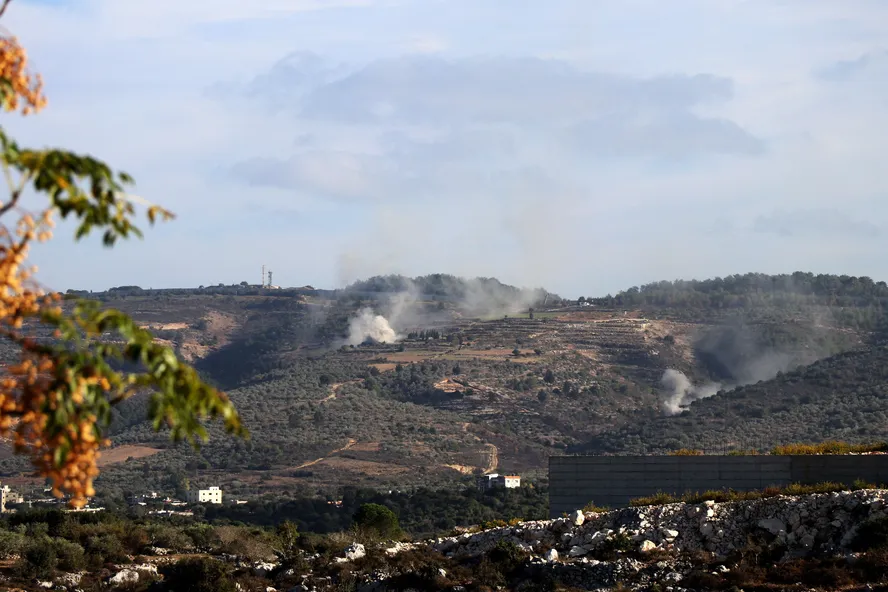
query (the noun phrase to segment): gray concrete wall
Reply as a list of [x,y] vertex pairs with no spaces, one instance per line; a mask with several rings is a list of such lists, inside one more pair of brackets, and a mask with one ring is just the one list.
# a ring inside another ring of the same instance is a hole
[[550,516],[555,517],[582,507],[591,502],[599,506],[624,507],[633,498],[648,496],[661,491],[673,494],[681,494],[687,491],[700,492],[712,489],[756,490],[771,486],[784,486],[793,483],[811,484],[829,481],[849,484],[858,479],[877,484],[888,483],[888,455],[860,455],[776,456],[762,455],[758,456],[554,456],[549,459],[549,494]]

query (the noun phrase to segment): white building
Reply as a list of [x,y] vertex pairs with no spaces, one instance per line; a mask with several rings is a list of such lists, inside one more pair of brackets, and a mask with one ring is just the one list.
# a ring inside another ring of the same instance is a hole
[[4,485],[0,491],[0,511],[6,512],[6,504],[20,504],[24,501],[22,495],[11,490],[8,485]]
[[495,473],[478,477],[478,487],[483,490],[488,490],[496,488],[503,488],[507,489],[520,487],[520,476],[508,476]]
[[222,490],[217,486],[212,486],[206,489],[192,490],[187,491],[187,501],[190,503],[205,503],[222,504]]

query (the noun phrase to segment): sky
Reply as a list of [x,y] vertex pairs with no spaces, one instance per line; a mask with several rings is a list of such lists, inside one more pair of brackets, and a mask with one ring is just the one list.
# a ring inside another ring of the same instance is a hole
[[888,3],[883,0],[253,0],[14,0],[1,23],[27,47],[33,67],[45,77],[49,107],[34,118],[5,115],[4,127],[27,147],[59,146],[91,154],[136,177],[133,193],[174,210],[178,219],[146,230],[144,238],[106,250],[97,235],[72,245],[72,226],[62,224],[55,240],[32,251],[41,282],[55,289],[103,289],[124,284],[158,288],[259,281],[263,263],[281,286],[340,287],[358,278],[387,273],[484,276],[527,287],[542,286],[566,296],[598,296],[652,281],[801,270],[888,279],[888,177],[883,170],[888,111]]

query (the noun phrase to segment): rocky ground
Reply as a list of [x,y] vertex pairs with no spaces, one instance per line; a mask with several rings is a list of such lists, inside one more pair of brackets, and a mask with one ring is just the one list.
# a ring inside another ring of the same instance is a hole
[[[861,490],[799,496],[780,496],[756,501],[680,503],[597,512],[577,511],[565,518],[521,523],[418,542],[358,543],[318,552],[298,551],[277,561],[246,562],[235,556],[219,556],[211,560],[227,566],[218,572],[233,578],[234,590],[288,591],[293,592],[345,590],[376,592],[387,590],[633,590],[659,592],[727,590],[888,590],[884,583],[888,569],[888,490]],[[103,589],[150,590],[180,590],[164,575],[172,558],[163,556],[163,549],[153,549],[153,557],[140,558],[148,563],[117,566],[103,577]],[[71,591],[81,589],[79,575],[67,574],[37,586]]]

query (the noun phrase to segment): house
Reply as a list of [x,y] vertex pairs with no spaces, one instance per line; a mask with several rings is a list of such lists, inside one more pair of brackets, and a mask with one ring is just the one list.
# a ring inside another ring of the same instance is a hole
[[222,504],[222,490],[217,486],[212,486],[206,489],[192,490],[187,491],[187,501],[190,503],[205,503]]
[[0,491],[0,511],[6,512],[6,504],[19,504],[23,503],[23,496],[11,490],[9,486],[5,484]]
[[500,488],[508,489],[520,487],[520,476],[510,476],[495,473],[478,477],[478,487],[483,491]]

